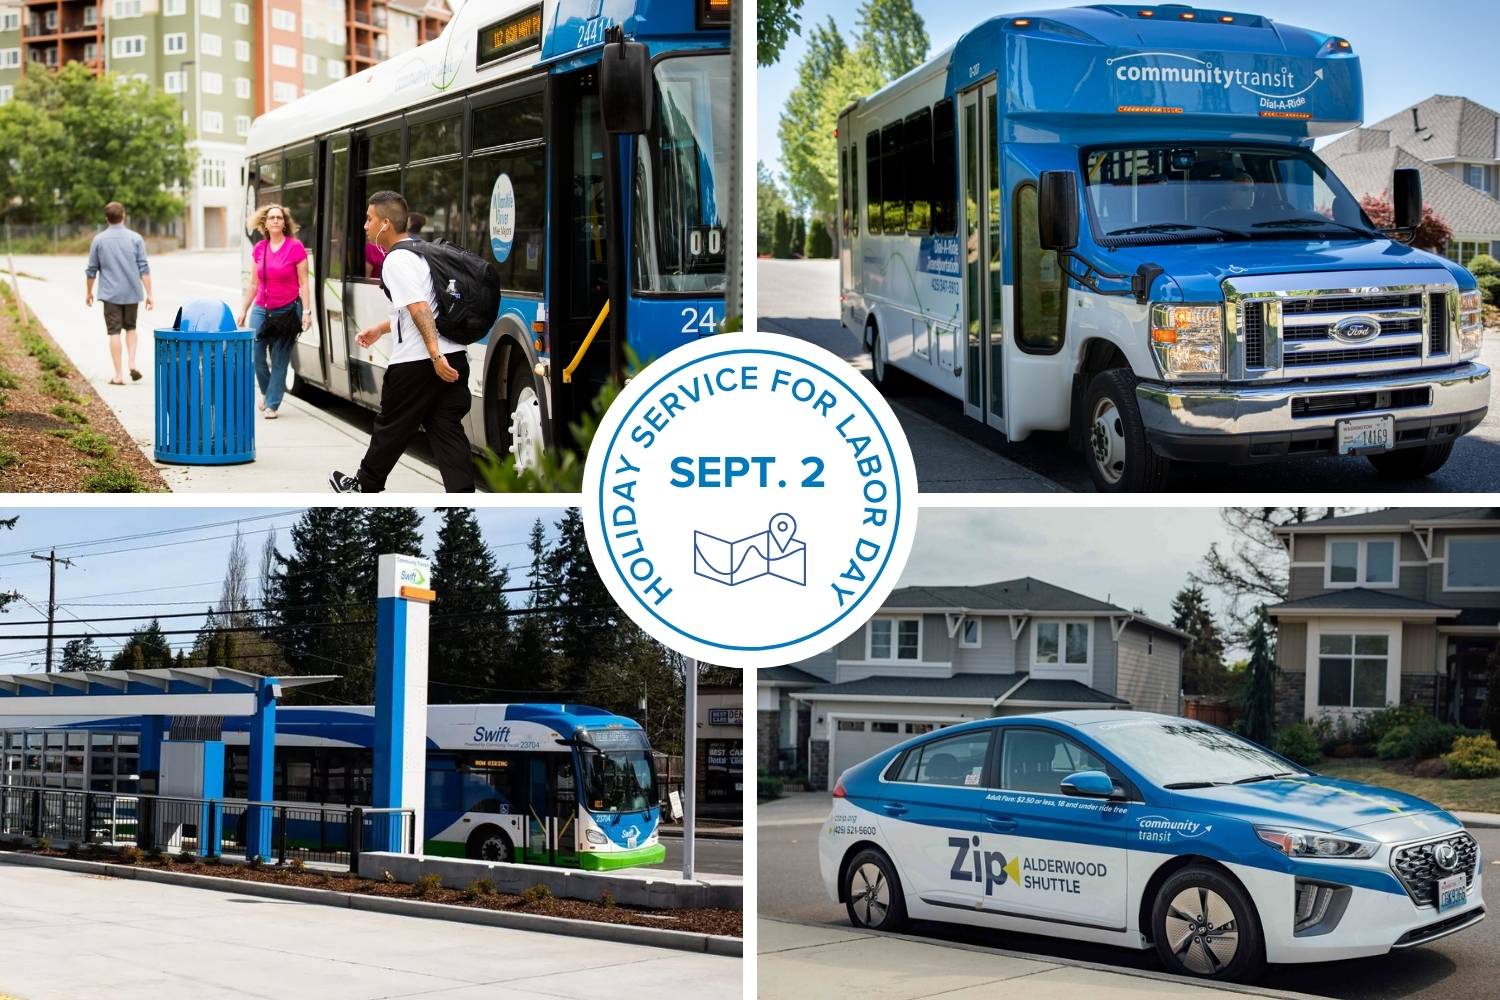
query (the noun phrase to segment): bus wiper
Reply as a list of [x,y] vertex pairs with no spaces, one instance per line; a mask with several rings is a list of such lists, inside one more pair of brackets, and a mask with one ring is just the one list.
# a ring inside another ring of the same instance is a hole
[[1246,238],[1247,234],[1237,230],[1199,223],[1173,222],[1159,222],[1109,231],[1105,235],[1110,237],[1123,235],[1161,233],[1194,230],[1206,230],[1237,238]]
[[1270,220],[1253,223],[1250,228],[1264,228],[1297,227],[1310,225],[1325,226],[1336,226],[1359,235],[1373,238],[1378,235],[1364,228],[1322,217],[1297,217],[1281,220]]
[[1214,787],[1224,784],[1223,782],[1207,781],[1184,781],[1180,782],[1169,783],[1162,787],[1168,790],[1177,790]]
[[1236,780],[1231,784],[1239,785],[1298,775],[1301,772],[1277,772],[1268,774],[1256,775]]

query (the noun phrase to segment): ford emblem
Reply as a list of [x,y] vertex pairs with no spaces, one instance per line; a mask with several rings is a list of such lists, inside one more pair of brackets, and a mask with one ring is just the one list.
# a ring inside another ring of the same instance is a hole
[[1380,333],[1380,322],[1372,316],[1350,316],[1339,321],[1331,328],[1331,335],[1334,339],[1351,344],[1362,343],[1372,339]]

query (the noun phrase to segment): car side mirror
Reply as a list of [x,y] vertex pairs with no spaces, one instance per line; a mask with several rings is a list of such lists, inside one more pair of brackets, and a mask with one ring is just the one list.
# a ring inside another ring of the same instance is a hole
[[1039,240],[1042,250],[1070,252],[1077,246],[1079,226],[1076,173],[1068,170],[1043,171],[1040,177],[1038,200],[1038,218]]
[[653,96],[652,76],[649,52],[645,44],[626,40],[618,25],[610,29],[600,61],[600,105],[604,128],[610,134],[639,134],[647,131],[652,120]]
[[1400,230],[1416,230],[1421,223],[1423,205],[1421,180],[1419,170],[1412,168],[1395,169],[1393,176],[1393,228]]
[[1093,770],[1073,773],[1059,783],[1063,795],[1102,798],[1112,798],[1116,793],[1115,783],[1107,774],[1101,771]]

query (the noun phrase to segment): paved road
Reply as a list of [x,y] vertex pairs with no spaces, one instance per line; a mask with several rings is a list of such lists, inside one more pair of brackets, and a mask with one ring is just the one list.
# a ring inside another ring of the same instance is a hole
[[[1269,988],[1351,1000],[1479,1000],[1500,995],[1500,919],[1491,917],[1476,927],[1426,946],[1373,958],[1316,964],[1272,966],[1260,985]],[[843,907],[830,901],[824,893],[816,856],[818,831],[830,808],[827,795],[810,793],[763,805],[760,809],[758,900],[760,915],[831,927],[849,928]],[[922,938],[1003,948],[1043,958],[1056,957],[1120,967],[1161,971],[1153,953],[1016,933],[995,933],[973,928],[917,921],[910,932]],[[1485,900],[1492,915],[1500,904],[1500,829],[1474,829],[1486,861]]]
[[[921,490],[928,492],[1063,490],[1094,491],[1082,459],[1068,449],[1063,433],[1034,434],[1019,445],[963,416],[960,401],[910,380],[887,396],[912,442]],[[1179,466],[1169,488],[1181,491],[1271,490],[1358,490],[1388,492],[1500,491],[1500,401],[1497,397],[1482,425],[1460,441],[1452,458],[1437,475],[1411,483],[1393,483],[1377,478],[1368,462],[1359,458],[1308,458],[1240,467],[1193,464]],[[869,371],[869,357],[858,338],[838,324],[837,262],[760,260],[759,265],[759,329],[805,338],[845,358],[862,371]],[[1481,360],[1500,370],[1500,333],[1489,333]],[[1500,381],[1495,382],[1493,393],[1500,397]]]
[[[743,844],[741,840],[696,838],[695,855],[695,871],[716,874],[742,875],[744,870],[743,857]],[[666,849],[666,857],[662,864],[650,867],[681,873],[683,841],[680,836],[664,835],[659,838]]]
[[0,993],[33,1000],[69,1000],[106,996],[114,1000],[223,1000],[252,997],[279,1000],[351,1000],[421,997],[437,1000],[474,1000],[653,995],[670,982],[674,997],[720,998],[740,995],[742,960],[588,939],[343,909],[36,868],[0,865]]

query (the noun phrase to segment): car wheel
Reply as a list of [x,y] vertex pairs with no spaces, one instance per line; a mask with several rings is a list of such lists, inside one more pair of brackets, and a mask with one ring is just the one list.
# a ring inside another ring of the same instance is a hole
[[488,826],[481,828],[471,835],[467,847],[468,858],[493,862],[511,862],[513,850],[508,837],[499,828]]
[[1152,929],[1156,950],[1167,970],[1180,975],[1236,981],[1253,980],[1264,968],[1264,942],[1253,904],[1242,887],[1215,869],[1195,864],[1169,877],[1160,887],[1153,906]]
[[1162,490],[1170,473],[1170,461],[1154,452],[1147,439],[1135,392],[1136,379],[1125,369],[1113,369],[1096,374],[1090,382],[1086,393],[1084,414],[1088,423],[1084,430],[1086,460],[1096,488],[1102,492],[1137,492]]
[[883,852],[868,848],[855,856],[846,867],[843,886],[847,912],[852,926],[880,930],[899,930],[905,925],[907,917],[901,885],[890,860]]
[[1381,477],[1390,479],[1405,480],[1425,477],[1439,470],[1451,456],[1454,446],[1454,441],[1381,453],[1365,456]]

